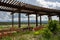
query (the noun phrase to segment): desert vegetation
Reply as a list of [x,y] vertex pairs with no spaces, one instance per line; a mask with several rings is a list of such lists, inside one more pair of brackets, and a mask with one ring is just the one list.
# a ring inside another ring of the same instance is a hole
[[[53,22],[51,19],[51,22],[50,20],[48,24],[44,24],[44,27],[46,27],[40,30],[34,31],[29,31],[27,30],[23,32],[24,31],[17,32],[12,34],[12,36],[10,36],[2,37],[1,40],[60,40],[60,27],[59,22],[55,20]],[[27,25],[26,27],[27,23],[26,25],[22,24],[22,28],[27,27]],[[35,23],[34,25],[33,23],[31,27],[35,27]],[[2,30],[4,28],[3,26]],[[5,27],[8,28],[10,27]],[[0,27],[0,29],[1,29],[1,28]]]

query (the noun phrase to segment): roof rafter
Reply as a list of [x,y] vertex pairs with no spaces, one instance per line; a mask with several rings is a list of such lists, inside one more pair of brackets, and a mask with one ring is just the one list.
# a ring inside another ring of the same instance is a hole
[[[42,7],[36,6],[29,4],[25,4],[27,3],[20,2],[16,0],[0,0],[0,7],[1,5],[0,11],[4,11],[11,12],[20,12],[21,10],[21,13],[28,13],[32,14],[30,13],[35,14],[36,11],[38,14],[47,15],[51,14],[52,15],[57,14],[55,15],[59,14],[60,16],[59,12],[60,14],[60,10],[52,9]],[[43,12],[45,13],[40,13]],[[23,10],[25,11],[22,11]]]

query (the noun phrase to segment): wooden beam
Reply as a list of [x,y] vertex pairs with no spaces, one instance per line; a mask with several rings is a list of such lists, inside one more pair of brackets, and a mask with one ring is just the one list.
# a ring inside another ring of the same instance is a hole
[[7,3],[1,2],[0,0],[0,6],[4,6],[14,8],[20,8],[20,6],[15,5]]
[[[35,12],[34,12],[28,11],[30,12],[26,11],[22,11],[20,12],[19,10],[17,11],[13,10],[5,9],[0,8],[0,11],[11,12],[19,13],[19,12],[22,13],[31,14],[35,14]],[[36,12],[41,15],[50,15],[48,14],[44,14]],[[56,12],[55,14],[51,14],[51,16],[58,15]],[[60,15],[60,14],[59,13],[59,15]]]
[[0,11],[10,12],[14,12],[16,11],[4,9],[0,9]]
[[16,5],[18,5],[16,3],[18,2],[14,1],[13,4]]

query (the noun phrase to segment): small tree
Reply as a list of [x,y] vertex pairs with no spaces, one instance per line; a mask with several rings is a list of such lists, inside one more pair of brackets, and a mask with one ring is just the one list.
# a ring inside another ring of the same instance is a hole
[[48,25],[48,29],[53,33],[56,34],[57,30],[58,30],[57,27],[57,21],[55,19],[54,21],[50,20]]

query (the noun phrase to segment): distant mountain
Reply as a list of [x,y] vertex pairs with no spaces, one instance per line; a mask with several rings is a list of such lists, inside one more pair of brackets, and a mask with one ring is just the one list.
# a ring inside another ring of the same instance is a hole
[[[30,23],[36,23],[36,20],[30,20]],[[47,23],[49,22],[47,21],[42,21],[42,23],[46,24]],[[23,24],[23,22],[27,23],[28,21],[26,19],[25,21],[21,21]],[[40,23],[40,21],[37,22]]]
[[[28,23],[28,20],[22,20],[21,23]],[[30,20],[30,23],[36,23],[36,20]],[[0,21],[1,22],[11,22],[13,21],[6,20],[8,21]],[[42,23],[46,23],[45,24],[49,22],[47,21],[42,21]],[[13,22],[18,22],[19,21],[15,21]],[[40,23],[40,21],[37,22]]]

